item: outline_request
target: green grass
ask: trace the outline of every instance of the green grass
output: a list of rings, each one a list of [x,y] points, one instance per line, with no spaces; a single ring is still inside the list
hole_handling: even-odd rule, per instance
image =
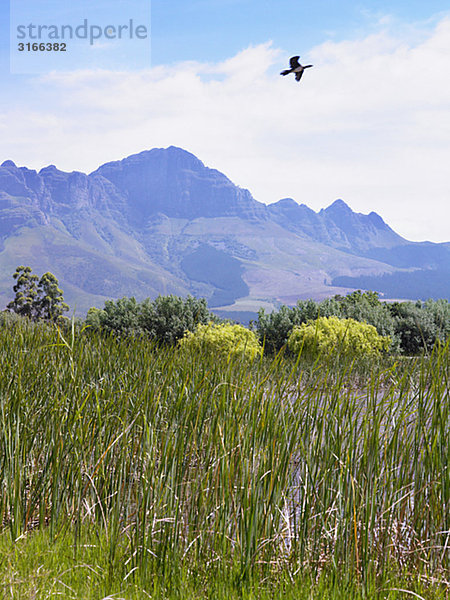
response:
[[[279,573],[276,579],[263,581],[256,578],[241,584],[231,577],[227,577],[218,569],[182,569],[173,578],[157,576],[148,577],[145,583],[131,574],[126,580],[123,574],[124,570],[119,561],[111,567],[107,556],[101,550],[102,542],[97,536],[81,540],[75,558],[73,552],[73,536],[52,540],[46,533],[36,532],[12,546],[5,536],[0,543],[0,555],[2,559],[2,572],[0,597],[21,600],[35,598],[73,598],[87,600],[99,600],[109,598],[132,600],[151,598],[161,600],[172,599],[195,600],[202,598],[214,600],[360,600],[367,598],[398,600],[414,596],[399,590],[411,590],[411,586],[421,598],[446,599],[444,587],[429,585],[418,579],[412,582],[394,575],[378,588],[374,587],[364,591],[359,583],[349,577],[340,579],[330,574],[324,574],[316,578],[304,575],[291,578],[285,573]]]
[[[450,518],[449,431],[449,346],[436,348],[432,356],[398,363],[354,365],[333,359],[309,364],[280,356],[252,364],[220,361],[214,357],[158,347],[142,339],[117,340],[88,333],[60,333],[45,326],[18,321],[5,322],[0,328],[0,512],[0,597],[11,598],[277,598],[448,598],[449,589]]]

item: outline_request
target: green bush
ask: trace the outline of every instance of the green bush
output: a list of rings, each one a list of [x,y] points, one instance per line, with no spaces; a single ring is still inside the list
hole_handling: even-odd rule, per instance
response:
[[[339,295],[326,299],[321,302],[316,302],[312,300],[299,300],[296,305],[290,308],[284,305],[277,311],[267,314],[262,309],[258,314],[257,331],[261,339],[265,344],[265,350],[269,353],[278,351],[282,347],[287,344],[290,334],[294,327],[318,318],[334,316],[343,319],[351,318],[374,326],[380,335],[391,337],[391,350],[400,351],[400,339],[396,331],[396,323],[388,304],[380,301],[376,292],[362,292],[358,290],[344,297]]]
[[[288,346],[291,351],[297,354],[301,352],[310,357],[315,357],[322,353],[329,354],[334,351],[345,356],[376,356],[388,350],[391,342],[390,338],[379,335],[374,326],[359,322],[353,319],[341,319],[333,317],[320,317],[315,321],[303,324],[299,327],[295,327],[289,337]]]
[[[360,289],[343,297],[339,296],[323,301],[320,306],[320,316],[335,316],[348,319],[349,318],[368,324],[373,325],[381,336],[389,336],[393,338],[395,331],[395,321],[391,314],[388,304],[380,301],[377,293],[370,291],[362,292]],[[338,303],[339,309],[333,309],[333,302]],[[330,307],[330,312],[326,312],[328,307]]]
[[[291,308],[283,304],[278,311],[273,311],[267,314],[263,308],[258,313],[258,319],[256,327],[260,340],[264,345],[265,351],[271,353],[279,351],[282,347],[286,345],[293,328],[310,320],[318,317],[319,305],[313,300],[298,301],[296,306]]]
[[[94,308],[89,309],[86,320],[86,324],[93,329],[121,335],[145,335],[156,341],[173,345],[188,331],[193,331],[198,324],[205,324],[217,318],[208,310],[206,299],[199,299],[189,296],[185,298],[172,295],[167,296],[158,296],[155,300],[147,299],[140,303],[133,297],[106,301],[103,309]]]
[[[140,322],[140,306],[134,297],[129,298],[125,297],[115,301],[111,300],[105,301],[104,309],[100,309],[93,307],[88,310],[86,321],[86,325],[96,330],[102,330],[106,332],[125,335],[137,335],[142,333]]]
[[[415,303],[411,302],[393,303],[390,308],[392,314],[395,320],[395,327],[396,335],[400,340],[402,351],[409,355],[419,354],[424,351],[431,351],[438,340],[444,342],[448,339],[450,332],[450,305],[447,300],[443,299],[438,301],[428,300],[424,303],[419,301]]]
[[[208,352],[224,357],[228,359],[232,357],[242,357],[251,360],[262,355],[262,349],[255,333],[240,325],[227,323],[217,324],[211,322],[205,325],[200,324],[194,332],[188,332],[179,342],[180,347],[190,350],[195,350],[199,349]]]
[[[198,324],[205,324],[217,318],[208,310],[206,299],[202,298],[196,298],[189,295],[185,298],[173,295],[167,296],[158,296],[154,301],[146,300],[140,305],[140,325],[144,331],[152,338],[160,342],[171,344],[175,344],[188,331],[194,331]]]

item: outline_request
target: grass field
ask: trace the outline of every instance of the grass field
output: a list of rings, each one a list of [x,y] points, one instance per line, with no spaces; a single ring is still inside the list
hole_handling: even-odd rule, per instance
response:
[[[15,321],[0,327],[0,516],[3,526],[0,536],[0,597],[9,599],[80,598],[88,600],[158,598],[295,598],[304,599],[389,598],[447,599],[450,593],[449,344],[422,358],[363,365],[340,362],[337,356],[313,364],[281,356],[252,364],[220,361],[211,355],[158,347],[143,339],[118,340],[90,333],[60,332],[49,327]]]

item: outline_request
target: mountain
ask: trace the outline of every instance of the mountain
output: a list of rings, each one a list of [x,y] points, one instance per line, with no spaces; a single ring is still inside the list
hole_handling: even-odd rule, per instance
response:
[[[408,242],[392,230],[377,213],[372,212],[368,215],[353,212],[349,206],[341,199],[336,200],[327,208],[317,213],[303,204],[299,205],[292,199],[288,198],[268,206],[269,212],[277,223],[290,230],[300,235],[305,234],[312,239],[335,248],[358,255],[364,255],[372,248],[381,247],[385,249],[408,244]]]
[[[37,172],[7,160],[0,167],[0,305],[4,305],[12,298],[12,274],[18,264],[30,265],[37,274],[50,270],[58,277],[66,300],[81,315],[91,306],[102,306],[105,299],[134,295],[139,299],[160,294],[193,294],[208,297],[209,305],[223,311],[255,311],[260,305],[269,309],[282,302],[293,303],[300,298],[320,298],[361,288],[375,289],[389,298],[407,298],[450,297],[450,244],[416,243],[407,241],[396,233],[374,211],[367,215],[356,213],[340,199],[318,213],[288,198],[267,206],[254,199],[248,190],[237,187],[223,173],[207,167],[194,155],[178,147],[146,151],[103,165],[91,174],[62,172],[52,165]]]
[[[95,180],[99,178],[110,181],[128,201],[128,218],[137,226],[154,214],[161,213],[171,218],[192,220],[198,218],[232,217],[238,215],[243,218],[252,219],[264,218],[267,213],[266,206],[254,200],[248,191],[237,187],[224,175],[218,171],[205,167],[203,163],[193,155],[178,148],[171,147],[166,150],[155,149],[125,158],[124,160],[107,163],[89,176]]]

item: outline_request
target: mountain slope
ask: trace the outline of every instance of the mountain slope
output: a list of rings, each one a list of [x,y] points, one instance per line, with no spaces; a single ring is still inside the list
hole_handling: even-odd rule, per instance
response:
[[[292,199],[283,199],[278,202],[268,206],[269,213],[282,226],[301,235],[305,234],[314,240],[350,253],[364,255],[372,248],[390,248],[407,244],[407,241],[392,230],[377,213],[372,212],[368,215],[353,212],[345,202],[339,199],[334,202],[327,208],[316,213],[305,205],[299,205]]]
[[[190,293],[207,297],[211,306],[254,312],[258,306],[272,307],[281,302],[293,303],[299,298],[321,298],[360,287],[370,287],[393,297],[450,297],[450,278],[444,279],[450,266],[450,244],[412,243],[399,236],[375,212],[365,216],[354,212],[340,199],[318,213],[288,198],[268,206],[256,201],[247,190],[237,187],[223,173],[207,167],[193,155],[179,148],[171,147],[166,149],[154,149],[103,165],[91,174],[62,172],[52,165],[37,172],[7,161],[0,166],[0,304],[5,305],[12,297],[12,274],[18,264],[28,264],[39,274],[50,269],[59,279],[67,301],[81,314],[93,305],[101,306],[105,299],[134,295],[138,298],[173,293],[184,295]]]

